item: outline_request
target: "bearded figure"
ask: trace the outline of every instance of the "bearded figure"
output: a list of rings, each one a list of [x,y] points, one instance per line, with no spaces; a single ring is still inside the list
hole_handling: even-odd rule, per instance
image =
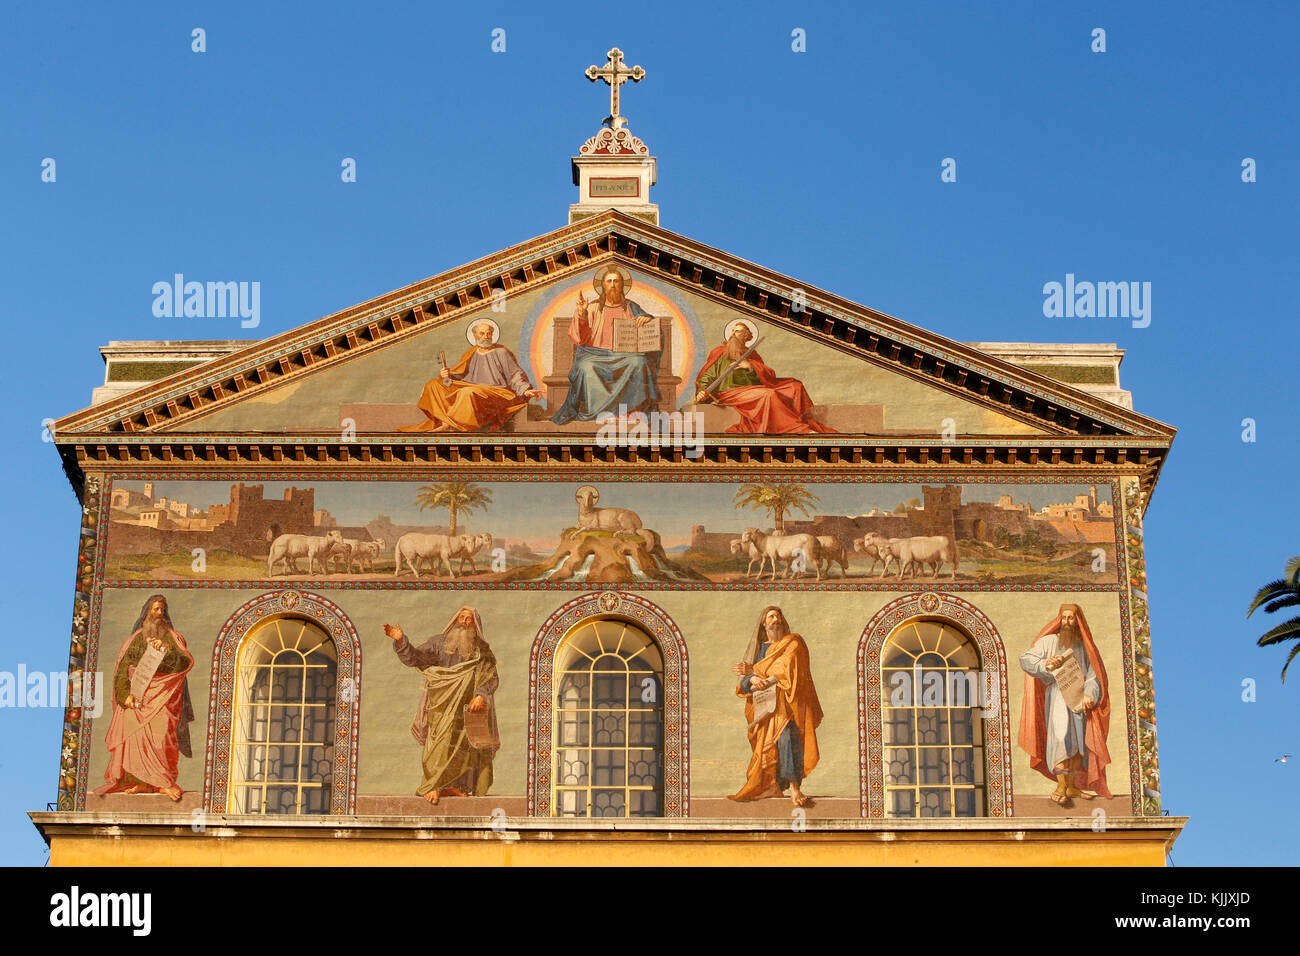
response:
[[[113,674],[113,714],[106,738],[110,758],[103,785],[95,793],[162,793],[179,802],[183,792],[177,783],[179,756],[192,757],[189,724],[195,718],[186,678],[195,663],[183,636],[173,629],[165,596],[156,593],[146,601],[128,637],[117,654]]]
[[[471,346],[455,365],[441,369],[439,376],[427,383],[417,405],[427,418],[418,424],[401,427],[400,431],[498,431],[517,412],[528,405],[530,399],[541,398],[544,393],[534,388],[512,352],[497,341],[500,331],[495,322],[485,319],[472,324],[469,331]]]
[[[1020,664],[1027,677],[1018,743],[1029,756],[1031,768],[1058,784],[1050,799],[1059,806],[1069,809],[1075,799],[1111,798],[1104,771],[1111,760],[1106,743],[1111,715],[1107,674],[1080,606],[1064,603],[1055,618],[1041,630],[1030,648],[1021,655]],[[1083,678],[1082,701],[1073,710],[1056,682],[1056,675],[1071,657],[1078,665]]]
[[[756,328],[746,320],[737,320],[728,327],[726,341],[710,353],[696,380],[696,403],[713,402],[736,410],[742,420],[726,430],[735,433],[830,433],[835,431],[812,417],[813,403],[802,383],[795,378],[778,378],[757,352],[748,350],[756,335]]]
[[[811,802],[801,789],[802,781],[818,764],[819,754],[816,732],[823,715],[811,674],[808,647],[800,635],[792,633],[781,609],[772,605],[763,611],[742,660],[731,668],[739,677],[736,695],[744,700],[751,755],[743,788],[730,799],[744,801],[783,796],[788,788],[793,806],[802,807]],[[755,694],[773,689],[760,706],[756,706]]]
[[[412,736],[423,746],[422,759],[423,779],[416,793],[435,805],[444,797],[485,795],[493,783],[493,759],[500,744],[493,696],[499,683],[495,658],[484,637],[480,616],[474,607],[462,606],[439,634],[417,647],[408,642],[400,626],[383,625],[385,632],[394,642],[394,649],[402,664],[420,669],[424,682],[411,729]],[[467,728],[467,718],[483,731],[472,735]]]
[[[654,320],[638,303],[625,295],[631,283],[631,273],[610,264],[595,274],[592,281],[599,298],[589,303],[583,294],[579,295],[567,335],[574,344],[574,357],[569,372],[569,390],[565,401],[550,420],[559,426],[572,421],[592,421],[606,414],[618,415],[649,408],[661,399],[656,382],[662,352],[622,352],[615,350],[615,321],[632,320],[640,327]]]

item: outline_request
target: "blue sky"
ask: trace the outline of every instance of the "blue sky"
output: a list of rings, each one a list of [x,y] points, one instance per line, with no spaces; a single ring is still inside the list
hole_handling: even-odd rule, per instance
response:
[[[1146,522],[1164,807],[1192,819],[1173,852],[1176,864],[1288,864],[1298,857],[1294,809],[1300,761],[1273,762],[1299,747],[1300,676],[1279,684],[1284,651],[1253,646],[1270,621],[1243,618],[1250,595],[1300,549],[1293,497],[1299,440],[1283,403],[1294,380],[1300,89],[1293,48],[1300,17],[1294,4],[1023,4],[804,3],[519,5],[343,4],[11,4],[1,41],[0,270],[10,343],[0,388],[14,430],[0,477],[9,547],[0,558],[8,626],[0,640],[0,669],[58,670],[66,663],[79,509],[39,422],[83,407],[104,372],[97,348],[111,339],[219,339],[271,335],[561,226],[574,195],[568,160],[608,111],[607,87],[589,85],[580,72],[618,44],[649,76],[624,94],[623,115],[658,157],[663,226],[960,341],[1116,342],[1128,351],[1121,374],[1140,411],[1181,429]],[[0,862],[41,863],[45,848],[23,813],[54,799],[60,712],[0,709]],[[248,331],[235,320],[154,318],[150,287],[179,271],[198,278],[261,282],[261,327]],[[1044,318],[1042,285],[1070,274],[1088,280],[1151,282],[1151,320]],[[340,182],[342,158],[357,160],[357,182]],[[956,159],[957,182],[940,182],[943,159]],[[206,29],[206,53],[191,52],[193,28]],[[1106,29],[1106,53],[1090,51],[1095,27]],[[505,29],[506,52],[491,52],[491,30]],[[807,52],[791,51],[793,29],[806,30]],[[55,159],[56,182],[41,182],[43,158]],[[1257,182],[1242,182],[1244,158],[1256,160]],[[1257,681],[1256,701],[1241,700],[1246,678]],[[1245,418],[1255,420],[1256,441],[1242,441]]]

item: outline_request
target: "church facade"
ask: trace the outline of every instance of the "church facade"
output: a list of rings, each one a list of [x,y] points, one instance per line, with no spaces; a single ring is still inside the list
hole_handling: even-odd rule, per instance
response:
[[[1134,411],[1118,380],[1120,351],[1106,346],[962,345],[662,228],[650,194],[657,162],[620,116],[616,97],[605,125],[572,160],[579,200],[555,231],[262,342],[112,344],[96,403],[55,423],[54,441],[83,508],[57,811],[33,814],[58,863],[733,863],[756,849],[787,863],[1161,863],[1184,821],[1162,815],[1141,520],[1175,430]],[[592,79],[636,80],[616,50]]]

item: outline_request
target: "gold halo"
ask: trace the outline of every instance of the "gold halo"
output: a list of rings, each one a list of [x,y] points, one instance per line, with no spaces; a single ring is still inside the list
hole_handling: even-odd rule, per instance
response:
[[[758,329],[755,323],[745,318],[737,318],[728,323],[724,332],[724,342],[729,341],[732,336],[734,330],[737,325],[742,325],[748,329],[751,333],[750,346],[756,341],[759,335]]]
[[[602,281],[605,274],[609,271],[617,271],[623,279],[623,291],[625,295],[631,289],[633,282],[630,272],[626,269],[616,264],[607,264],[593,273],[592,286],[596,292],[603,295]]]
[[[493,331],[492,344],[496,344],[499,340],[500,336],[500,329],[497,323],[489,318],[484,318],[480,317],[472,320],[466,329],[465,337],[471,346],[478,346],[478,342],[474,336],[474,330],[478,327],[484,324],[490,325]]]

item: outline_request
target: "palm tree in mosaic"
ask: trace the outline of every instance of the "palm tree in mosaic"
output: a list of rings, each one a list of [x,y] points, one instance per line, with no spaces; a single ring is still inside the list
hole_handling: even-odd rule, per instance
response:
[[[422,512],[427,508],[442,508],[448,511],[450,518],[449,534],[456,535],[458,526],[458,516],[463,512],[470,512],[476,510],[485,510],[492,500],[491,491],[470,482],[458,481],[450,481],[423,486],[419,489],[415,500]]]
[[[1300,606],[1300,556],[1293,556],[1287,561],[1283,578],[1272,581],[1260,588],[1248,608],[1247,617],[1262,606],[1268,614],[1285,608]],[[1288,666],[1300,653],[1300,615],[1274,626],[1258,639],[1257,644],[1262,647],[1294,641],[1295,645],[1291,650],[1283,667],[1281,676],[1284,683]]]
[[[810,507],[821,500],[801,484],[743,484],[734,496],[733,503],[736,508],[747,507],[757,510],[765,510],[773,516],[775,534],[785,534],[785,517],[787,513],[798,512],[806,516],[811,514]]]

